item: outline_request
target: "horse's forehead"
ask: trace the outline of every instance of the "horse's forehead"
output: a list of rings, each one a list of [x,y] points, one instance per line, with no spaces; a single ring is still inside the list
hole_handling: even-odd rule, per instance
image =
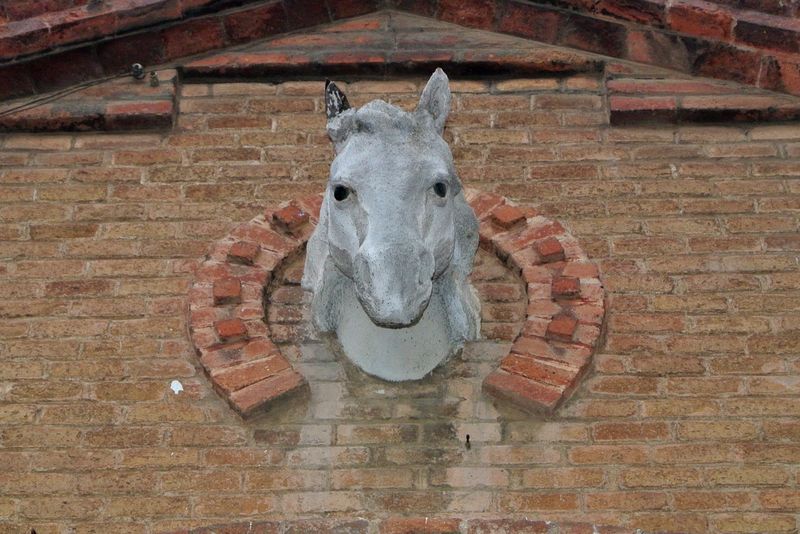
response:
[[[367,171],[373,172],[383,170],[396,174],[400,170],[416,171],[421,170],[448,173],[452,160],[449,149],[445,143],[433,136],[417,133],[394,133],[382,135],[379,131],[369,134],[353,136],[346,149],[334,160],[333,171],[340,173],[345,173],[355,178]]]

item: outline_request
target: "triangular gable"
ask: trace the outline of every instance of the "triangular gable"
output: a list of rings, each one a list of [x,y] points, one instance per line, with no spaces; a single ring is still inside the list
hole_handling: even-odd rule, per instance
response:
[[[0,98],[40,94],[104,76],[126,74],[135,61],[150,66],[171,62],[193,54],[227,47],[297,30],[391,8],[465,26],[525,37],[532,40],[672,69],[688,74],[718,78],[790,94],[800,94],[800,31],[793,3],[740,3],[695,1],[665,2],[658,0],[635,2],[564,0],[240,0],[233,2],[214,0],[114,0],[76,4],[70,0],[47,2],[47,10],[0,6],[0,66]]]
[[[429,74],[434,67],[443,67],[451,76],[474,77],[490,75],[536,76],[566,72],[600,72],[604,66],[602,58],[566,49],[547,46],[537,42],[491,32],[482,31],[394,11],[385,11],[373,15],[256,43],[234,50],[224,51],[186,64],[180,69],[187,79],[287,77],[294,75],[379,75]]]
[[[800,118],[800,98],[761,90],[743,84],[691,77],[678,72],[644,66],[572,49],[547,45],[530,40],[461,26],[395,11],[384,11],[207,54],[179,65],[179,78],[170,70],[159,72],[159,86],[153,88],[149,76],[142,80],[119,79],[68,94],[44,105],[7,113],[21,104],[15,102],[0,110],[0,129],[8,131],[52,131],[162,129],[171,127],[177,108],[176,84],[220,79],[260,81],[333,77],[379,77],[428,74],[436,67],[442,67],[454,78],[515,77],[555,77],[571,73],[591,73],[597,77],[601,92],[609,97],[610,123],[618,124],[643,121],[702,122],[793,120]]]

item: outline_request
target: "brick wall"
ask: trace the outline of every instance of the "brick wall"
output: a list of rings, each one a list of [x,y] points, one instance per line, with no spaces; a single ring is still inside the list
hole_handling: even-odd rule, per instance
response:
[[[85,0],[38,0],[0,3],[0,18],[20,19],[0,25],[0,100],[46,93],[82,82],[126,74],[134,62],[148,66],[179,61],[188,56],[257,41],[285,33],[391,8],[463,26],[516,35],[531,40],[654,65],[693,75],[734,81],[772,91],[800,95],[800,28],[797,21],[798,2],[791,0],[649,0],[634,2],[627,0],[387,0],[246,0],[226,1],[204,0],[109,0],[89,3]],[[349,43],[348,54],[325,57],[326,46],[316,48],[313,60],[317,74],[331,66],[342,67],[342,61],[365,63],[362,67],[346,72],[377,73],[375,39]],[[422,55],[404,55],[411,49],[407,41],[400,51],[399,72],[414,65],[453,60],[445,51],[432,57],[428,48]],[[282,74],[302,72],[311,57],[295,57],[281,61]]]
[[[343,411],[333,388],[324,399],[291,403],[267,417],[244,424],[211,389],[198,369],[186,334],[185,305],[192,269],[211,242],[271,204],[322,189],[332,153],[325,136],[320,83],[184,85],[177,131],[161,134],[4,135],[0,152],[0,510],[0,532],[16,533],[32,527],[38,532],[152,532],[249,519],[415,515],[443,518],[489,515],[579,520],[648,529],[699,532],[792,532],[798,527],[800,438],[798,215],[800,208],[800,130],[793,125],[609,127],[599,79],[584,75],[564,78],[453,82],[456,96],[447,132],[464,183],[531,204],[564,224],[598,263],[610,295],[607,340],[595,357],[596,367],[573,398],[553,418],[535,418],[494,406],[459,381],[424,389],[398,403],[392,398]],[[422,80],[342,83],[356,106],[378,96],[407,107],[415,104]],[[186,389],[177,396],[168,388],[174,378]],[[447,390],[453,406],[434,403]]]
[[[12,21],[21,20],[32,17],[44,15],[49,12],[57,11],[72,8],[79,6],[86,5],[89,0],[30,0],[23,2],[13,0],[4,0],[0,2],[0,15],[7,20]]]

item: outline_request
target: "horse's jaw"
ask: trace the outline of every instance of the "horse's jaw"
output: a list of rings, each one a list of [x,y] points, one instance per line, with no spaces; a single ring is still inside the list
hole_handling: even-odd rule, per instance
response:
[[[339,319],[336,329],[336,335],[347,358],[366,373],[385,380],[395,382],[421,379],[461,348],[461,343],[455,343],[450,339],[446,306],[439,291],[434,288],[427,304],[413,323],[399,327],[387,327],[376,323],[361,304],[352,283],[346,284],[343,290]]]

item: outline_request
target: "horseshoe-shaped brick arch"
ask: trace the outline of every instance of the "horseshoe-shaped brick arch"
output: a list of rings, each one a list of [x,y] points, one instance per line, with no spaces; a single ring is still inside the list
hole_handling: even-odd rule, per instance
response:
[[[528,304],[526,321],[510,352],[484,380],[483,389],[488,394],[530,412],[551,413],[569,397],[590,365],[592,355],[599,339],[605,311],[604,292],[596,265],[589,260],[577,241],[556,221],[537,215],[533,208],[515,205],[502,196],[468,189],[465,195],[480,221],[480,246],[498,256],[507,267],[516,271],[527,285]],[[216,391],[245,419],[257,414],[279,399],[306,390],[308,385],[304,377],[294,369],[270,338],[270,328],[265,316],[264,292],[274,273],[286,259],[301,253],[317,222],[322,196],[315,195],[290,201],[274,211],[270,210],[237,227],[227,236],[214,244],[206,259],[198,268],[190,292],[188,309],[190,333],[202,366]]]

